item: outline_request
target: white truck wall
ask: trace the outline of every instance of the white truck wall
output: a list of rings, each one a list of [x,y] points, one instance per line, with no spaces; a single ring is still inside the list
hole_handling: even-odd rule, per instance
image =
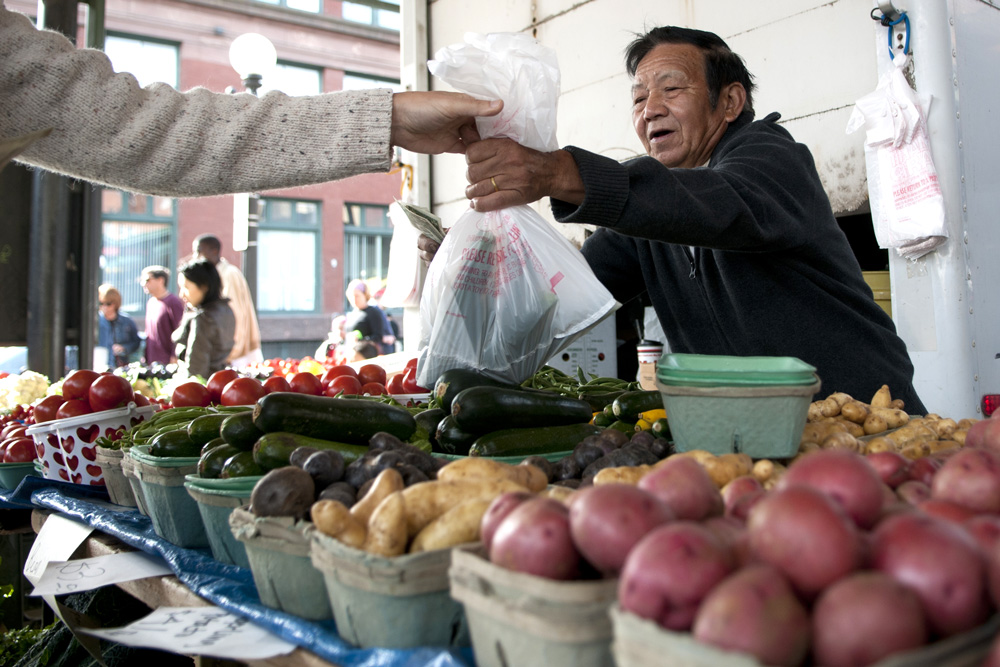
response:
[[[862,132],[846,136],[845,127],[855,101],[873,90],[887,65],[886,30],[869,17],[875,0],[771,0],[767,3],[742,0],[496,0],[431,0],[427,5],[428,58],[439,48],[461,41],[466,32],[525,31],[557,52],[562,75],[558,134],[560,145],[576,145],[619,159],[643,153],[631,126],[628,78],[623,70],[623,51],[635,34],[658,25],[678,25],[714,31],[744,58],[757,83],[754,104],[758,118],[778,110],[787,129],[811,150],[834,209],[839,215],[869,210]],[[891,255],[893,313],[917,369],[916,386],[929,410],[957,418],[976,415],[981,390],[1000,391],[1000,362],[995,359],[1000,337],[1000,300],[991,297],[989,288],[996,284],[997,233],[989,234],[999,209],[996,181],[998,154],[995,128],[988,124],[1000,93],[995,74],[1000,17],[996,0],[896,0],[896,7],[910,12],[916,86],[936,96],[929,120],[932,145],[948,210],[951,240],[938,251],[914,263]],[[457,156],[432,157],[431,204],[448,225],[467,208],[464,158]],[[552,219],[546,200],[535,205],[544,218]],[[583,236],[561,226],[562,231],[578,241]],[[431,77],[432,90],[446,87]]]

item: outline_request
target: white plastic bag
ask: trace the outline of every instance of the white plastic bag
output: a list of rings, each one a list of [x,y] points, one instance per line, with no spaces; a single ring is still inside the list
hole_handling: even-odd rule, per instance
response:
[[[930,103],[930,96],[917,94],[908,84],[904,75],[907,56],[897,54],[890,69],[881,79],[875,91],[858,100],[848,123],[847,132],[851,133],[863,127],[866,131],[865,150],[869,192],[876,238],[881,248],[894,248],[904,258],[916,259],[944,243],[948,237],[943,200],[931,154],[926,125],[926,113]]]
[[[451,368],[474,368],[500,380],[519,383],[534,374],[547,360],[564,349],[619,305],[596,278],[579,251],[531,207],[518,206],[484,214],[470,209],[454,223],[429,268],[421,299],[421,338],[417,377],[419,385],[432,388],[440,374]],[[483,98],[504,99],[504,110],[496,117],[477,119],[481,137],[507,137],[536,150],[552,151],[558,148],[555,130],[556,106],[559,93],[559,73],[554,52],[521,33],[500,33],[487,35],[467,34],[465,43],[441,49],[428,64],[431,72],[460,91]]]

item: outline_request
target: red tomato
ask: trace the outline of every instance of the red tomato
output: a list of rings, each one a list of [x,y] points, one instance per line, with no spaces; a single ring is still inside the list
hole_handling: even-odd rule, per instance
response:
[[[211,401],[211,396],[207,387],[196,381],[190,381],[177,386],[172,393],[171,398],[171,402],[174,407],[206,407],[210,405]]]
[[[87,400],[90,387],[93,382],[101,375],[96,372],[88,369],[73,370],[67,375],[63,381],[62,388],[62,396],[68,400],[80,399]]]
[[[387,389],[384,384],[376,382],[369,382],[362,385],[361,390],[361,394],[368,394],[372,396],[380,395],[384,395],[388,393]]]
[[[358,374],[353,367],[345,365],[337,365],[326,370],[321,377],[321,383],[324,390],[329,386],[335,378],[346,375],[351,377],[358,378]]]
[[[34,418],[36,424],[54,420],[56,417],[56,412],[61,404],[67,400],[62,395],[52,395],[44,398],[35,405],[34,410]]]
[[[31,438],[23,437],[5,442],[5,449],[3,455],[3,462],[8,463],[33,461],[36,457],[36,453],[34,443]]]
[[[57,420],[89,414],[93,412],[88,402],[82,399],[68,400],[61,404],[57,410],[55,417]]]
[[[390,378],[386,386],[389,394],[401,394],[406,393],[403,387],[403,373],[398,373]]]
[[[321,395],[323,391],[323,387],[320,378],[314,374],[309,372],[297,372],[287,379],[291,391],[311,395]]]
[[[402,385],[405,394],[429,393],[429,389],[421,387],[417,384],[416,377],[416,369],[415,366],[412,368],[407,368],[403,374]]]
[[[210,395],[211,402],[216,404],[220,403],[223,391],[228,384],[240,376],[238,372],[232,369],[225,369],[213,373],[208,379],[206,386]]]
[[[141,407],[150,405],[149,399],[144,395],[138,392],[134,392],[133,397],[133,401],[137,407]]]
[[[243,377],[238,377],[227,384],[222,393],[221,404],[226,406],[245,405],[251,405],[255,404],[257,400],[267,394],[267,391],[261,383],[256,379]]]
[[[0,432],[0,441],[6,440],[10,438],[17,437],[25,431],[27,427],[21,423],[16,421],[12,421],[4,426],[4,427]]]
[[[262,384],[268,393],[283,392],[288,392],[292,391],[288,381],[282,375],[275,375],[269,378]]]
[[[342,392],[348,395],[360,395],[362,392],[362,386],[358,379],[350,375],[342,375],[334,378],[326,391],[326,395],[330,396],[334,396]]]
[[[91,409],[96,412],[114,409],[125,405],[132,399],[134,392],[129,382],[125,378],[111,374],[105,373],[96,378],[90,386],[88,398]]]
[[[359,381],[364,385],[370,383],[377,383],[385,385],[387,379],[387,375],[385,369],[379,365],[373,363],[364,365],[359,368],[357,373]]]
[[[417,358],[415,357],[407,361],[406,366],[405,364],[404,370],[409,370],[411,369],[416,370],[417,362]]]

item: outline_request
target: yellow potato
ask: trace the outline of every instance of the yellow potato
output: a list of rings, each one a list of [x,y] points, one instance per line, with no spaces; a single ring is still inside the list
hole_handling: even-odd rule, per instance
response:
[[[363,524],[367,524],[373,512],[385,497],[394,492],[402,490],[405,486],[402,476],[396,468],[386,468],[375,477],[367,493],[351,507],[350,513]]]
[[[868,406],[858,401],[852,401],[843,405],[841,409],[841,416],[848,420],[857,424],[863,424],[870,411]]]
[[[848,394],[843,392],[835,392],[827,398],[836,402],[841,408],[848,403],[855,402],[854,398]]]
[[[894,399],[890,401],[889,408],[903,410],[905,409],[905,402],[901,399]]]
[[[473,542],[479,539],[479,529],[482,518],[492,501],[483,499],[474,499],[462,503],[452,508],[428,524],[417,534],[409,548],[410,553],[442,549],[469,542]]]
[[[438,471],[437,479],[441,481],[458,481],[468,479],[507,479],[515,482],[536,493],[544,489],[548,483],[547,477],[541,469],[532,465],[512,465],[480,457],[470,457],[450,462]]]
[[[774,474],[775,468],[774,462],[768,459],[760,459],[754,463],[751,473],[753,477],[762,483],[768,479]]]
[[[946,440],[951,439],[952,435],[957,429],[957,422],[952,419],[949,418],[945,419],[940,419],[933,421],[932,427],[937,434],[939,439]]]
[[[837,432],[846,432],[846,427],[843,422],[833,421],[807,423],[804,427],[800,442],[814,442],[818,444],[832,433]]]
[[[618,483],[633,485],[637,485],[640,479],[646,474],[653,469],[651,465],[643,465],[635,466],[625,466],[601,469],[593,478],[593,484],[596,486],[605,484]]]
[[[810,442],[800,442],[797,456],[801,454],[805,454],[821,450],[822,448],[818,442],[808,441]]]
[[[951,439],[956,442],[961,446],[965,445],[968,429],[956,429],[951,435]]]
[[[385,557],[392,557],[400,555],[406,552],[408,539],[405,502],[401,491],[397,491],[385,497],[372,514],[368,524],[368,533],[363,545],[363,549],[368,552]]]
[[[846,432],[834,433],[829,436],[820,444],[823,449],[845,449],[851,451],[858,452],[863,448],[856,437]]]
[[[738,477],[751,474],[754,463],[749,455],[742,453],[727,453],[701,462],[717,487],[722,488],[732,480]]]
[[[858,423],[846,419],[841,416],[836,419],[843,424],[847,433],[859,438],[865,436],[866,434],[862,425]]]
[[[365,524],[357,520],[350,512],[346,506],[339,502],[331,500],[319,500],[313,504],[310,510],[311,519],[317,530],[352,547],[362,548],[367,536],[367,528]]]
[[[872,407],[872,414],[878,415],[883,418],[890,429],[898,428],[904,426],[909,420],[909,416],[904,410],[889,408],[882,408]]]
[[[871,435],[884,432],[888,429],[888,425],[884,416],[877,413],[873,412],[867,416],[863,424],[863,429],[866,435]]]
[[[973,425],[980,420],[973,418],[964,418],[959,421],[957,425],[958,429],[962,429],[967,430]]]
[[[880,388],[873,396],[869,403],[872,408],[889,408],[892,400],[889,386],[884,384]]]
[[[912,460],[923,458],[931,454],[931,449],[927,441],[921,442],[913,442],[900,449],[900,453],[905,457]]]
[[[459,480],[440,480],[417,483],[401,491],[405,503],[407,532],[410,537],[415,536],[429,523],[459,503],[474,499],[492,499],[506,491],[528,491],[527,487],[507,479],[493,479],[474,478]]]
[[[872,453],[885,451],[896,452],[898,451],[898,445],[892,440],[883,436],[878,436],[866,442],[866,453]]]
[[[559,485],[549,485],[546,489],[539,493],[539,496],[555,499],[564,504],[567,505],[571,502],[571,499],[577,490],[570,487]]]

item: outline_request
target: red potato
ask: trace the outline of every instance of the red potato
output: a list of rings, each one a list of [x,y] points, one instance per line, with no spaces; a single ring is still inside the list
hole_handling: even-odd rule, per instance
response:
[[[920,599],[931,631],[940,637],[947,637],[970,629],[984,622],[989,613],[986,591],[987,579],[986,562],[975,541],[966,530],[950,522],[920,513],[910,513],[891,517],[880,524],[873,535],[871,564],[873,568],[889,575],[902,584],[914,590]]]
[[[807,486],[794,485],[771,493],[756,504],[750,513],[747,524],[751,557],[778,567],[789,579],[798,592],[807,600],[813,598],[826,587],[854,570],[860,565],[863,552],[858,530],[842,508],[822,492]]]
[[[982,667],[1000,667],[1000,634],[993,641],[990,651],[981,666]]]
[[[876,470],[883,482],[893,489],[910,479],[910,460],[897,452],[889,451],[868,453],[864,459]]]
[[[919,598],[914,592],[885,574],[876,572],[858,572],[838,581],[823,592],[813,608],[812,627],[814,661],[825,667],[849,667],[872,664],[891,654],[920,647],[928,641],[928,630]]]
[[[922,502],[931,498],[931,489],[926,483],[916,480],[910,480],[902,484],[896,489],[896,493],[902,501],[912,505],[917,505]]]
[[[494,534],[501,521],[512,511],[522,503],[537,496],[527,491],[510,491],[497,496],[488,507],[480,522],[480,539],[483,543],[488,554],[491,547]]]
[[[511,570],[557,580],[569,580],[579,577],[582,559],[572,540],[569,523],[569,510],[560,502],[552,499],[537,497],[519,504],[500,522],[493,536],[489,555],[491,562]]]
[[[917,508],[928,515],[947,520],[960,525],[963,525],[968,520],[978,515],[975,511],[967,507],[945,500],[932,498],[917,503]]]
[[[697,612],[692,631],[695,640],[727,650],[750,654],[758,659],[762,664],[778,666],[796,666],[803,662],[809,647],[810,623],[807,611],[797,598],[788,581],[778,569],[766,564],[755,564],[746,567],[729,576],[712,589]]]
[[[910,479],[921,482],[930,487],[936,472],[943,466],[943,460],[935,457],[923,457],[912,462],[910,468]]]
[[[858,527],[865,529],[870,528],[879,518],[883,504],[882,481],[874,467],[869,464],[863,456],[851,451],[831,449],[818,451],[793,463],[777,484],[778,490],[795,485],[804,485],[817,489],[831,498],[846,511]]]
[[[730,514],[734,505],[742,498],[755,492],[764,490],[761,484],[755,477],[748,475],[735,478],[728,483],[720,490],[723,500],[725,513]]]
[[[977,542],[988,558],[1000,559],[1000,516],[983,514],[972,517],[964,523],[964,527]]]
[[[732,555],[718,538],[702,525],[684,520],[660,526],[644,537],[631,551],[622,570],[618,590],[618,600],[623,609],[654,622],[669,630],[685,631],[690,629],[700,604],[712,588],[733,570]]]
[[[1000,513],[1000,454],[998,450],[964,448],[950,457],[935,474],[931,485],[932,497],[937,500],[949,501],[967,507],[977,513]]]
[[[639,480],[638,487],[655,495],[668,505],[679,520],[699,520],[723,514],[724,504],[718,488],[701,464],[691,457],[684,456],[667,459]]]
[[[658,526],[676,518],[673,512],[661,499],[649,492],[628,484],[608,484],[597,486],[590,486],[575,493],[576,497],[570,507],[570,526],[574,542],[582,554],[598,571],[607,576],[617,576],[623,566],[630,551],[648,533]]]
[[[763,489],[745,494],[735,501],[732,507],[726,511],[726,516],[735,518],[745,523],[753,507],[769,493]]]
[[[1000,452],[1000,418],[996,418],[997,412],[991,418],[982,420],[971,426],[966,434],[965,447],[972,448],[982,448],[998,452]]]
[[[702,525],[715,535],[732,555],[735,563],[739,565],[747,562],[749,558],[746,527],[744,521],[732,516],[723,516],[721,517],[713,517],[704,521]]]

